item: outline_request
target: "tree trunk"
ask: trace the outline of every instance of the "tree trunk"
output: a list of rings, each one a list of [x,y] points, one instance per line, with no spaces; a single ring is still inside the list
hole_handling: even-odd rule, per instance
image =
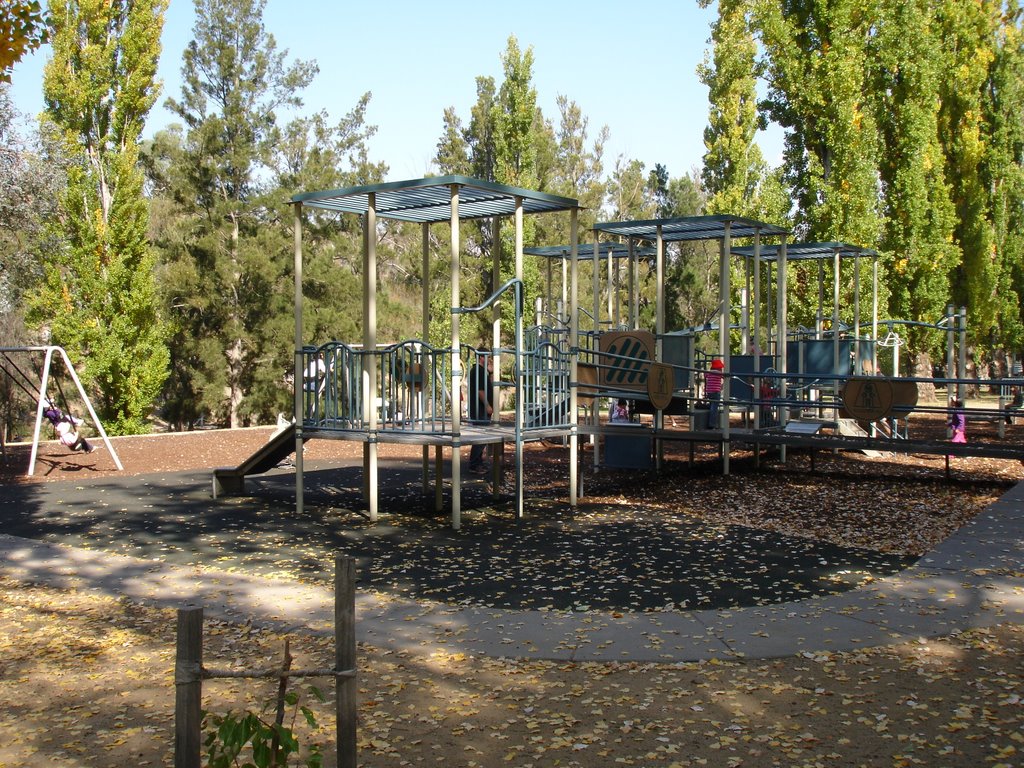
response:
[[[933,367],[930,355],[926,352],[918,352],[914,359],[914,367],[913,374],[915,378],[932,378],[933,374]],[[919,382],[917,386],[918,390],[918,402],[936,402],[937,398],[934,384],[931,383]]]

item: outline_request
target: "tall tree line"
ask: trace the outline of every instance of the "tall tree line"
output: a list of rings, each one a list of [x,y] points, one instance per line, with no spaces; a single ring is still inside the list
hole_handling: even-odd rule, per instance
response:
[[[757,151],[751,135],[760,121],[773,121],[786,131],[782,179],[794,202],[792,223],[798,239],[847,241],[883,251],[885,296],[892,317],[933,322],[943,315],[946,302],[967,305],[971,341],[981,353],[1021,347],[1021,235],[1024,230],[1021,173],[1023,159],[1021,10],[1017,0],[875,2],[869,0],[730,0],[719,3],[719,18],[713,31],[715,65],[704,70],[712,99],[705,181],[713,200],[759,200],[749,169]],[[917,330],[909,338],[918,370],[924,372],[942,337]],[[750,108],[755,78],[763,76],[768,92],[755,114]],[[793,303],[808,310],[811,303],[806,295]],[[760,55],[753,55],[752,42],[760,44]]]
[[[705,166],[673,178],[666,167],[604,154],[609,129],[593,130],[579,104],[559,93],[556,115],[543,114],[533,81],[534,53],[512,37],[500,55],[502,77],[468,79],[478,98],[467,116],[443,112],[435,169],[578,198],[584,205],[582,233],[598,219],[631,219],[727,212],[793,225],[800,238],[845,240],[879,248],[888,255],[889,309],[907,319],[933,319],[949,299],[968,304],[976,344],[1020,346],[1021,220],[1021,39],[1018,0],[885,4],[863,0],[720,0],[708,58],[698,73],[711,95]],[[197,0],[196,24],[182,63],[183,88],[167,102],[180,121],[140,147],[141,123],[156,97],[155,68],[163,6],[158,0],[122,4],[87,0],[50,7],[54,58],[47,80],[48,113],[67,163],[67,182],[47,237],[54,246],[28,316],[95,362],[90,372],[122,432],[143,428],[152,405],[174,428],[206,418],[235,426],[264,420],[291,402],[291,193],[381,181],[388,169],[368,159],[374,128],[366,124],[367,92],[340,121],[303,107],[302,92],[317,74],[315,63],[289,59],[263,25],[264,0]],[[355,218],[306,211],[307,342],[358,337],[361,240]],[[419,336],[419,282],[447,285],[446,274],[420,274],[419,228],[383,221],[378,228],[383,334],[396,338]],[[675,327],[703,322],[714,305],[715,250],[675,246],[669,249],[668,322]],[[464,230],[467,304],[488,296],[491,252],[500,247],[503,277],[511,276],[513,248],[508,228],[493,243],[489,222]],[[782,168],[770,168],[756,147],[756,133],[769,120],[784,127],[788,139]],[[566,218],[530,217],[526,245],[568,242]],[[448,318],[446,290],[431,290],[438,324]],[[651,323],[653,286],[648,278],[642,289],[642,317]],[[528,259],[528,295],[541,291],[541,271]],[[120,80],[128,64],[147,77]],[[768,85],[758,103],[757,79]]]

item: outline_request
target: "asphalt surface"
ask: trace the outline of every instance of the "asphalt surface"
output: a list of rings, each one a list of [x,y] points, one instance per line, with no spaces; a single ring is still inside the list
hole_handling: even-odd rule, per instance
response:
[[[393,510],[371,524],[361,510],[359,467],[307,470],[304,513],[294,512],[294,474],[288,470],[247,481],[251,496],[213,499],[210,473],[179,473],[9,486],[0,495],[3,534],[186,566],[241,570],[254,575],[283,575],[329,585],[336,552],[356,557],[360,588],[395,597],[453,605],[525,610],[566,610],[661,611],[667,609],[722,609],[780,604],[847,591],[866,581],[898,574],[914,560],[736,526],[715,526],[637,506],[581,504],[575,511],[557,500],[532,500],[525,520],[515,521],[506,507],[495,505],[487,484],[479,480],[468,483],[463,494],[463,527],[452,531],[447,514],[433,514],[433,497],[421,497],[419,467],[414,461],[381,463],[382,508]]]

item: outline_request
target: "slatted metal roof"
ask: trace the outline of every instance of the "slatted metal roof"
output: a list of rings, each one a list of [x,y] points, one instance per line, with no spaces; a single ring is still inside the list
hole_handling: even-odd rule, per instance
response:
[[[524,248],[525,254],[551,258],[568,258],[571,252],[571,248],[568,244],[561,246],[545,246]],[[629,258],[630,252],[628,244],[615,242],[600,243],[599,250],[599,258]],[[580,243],[577,247],[577,259],[582,261],[594,260],[594,243]],[[639,259],[653,258],[656,254],[656,249],[649,247],[633,247],[633,256]]]
[[[841,242],[815,242],[811,243],[802,243],[786,244],[786,256],[788,261],[797,260],[810,260],[833,259],[837,251],[841,259],[861,256],[878,258],[880,254],[872,249]],[[780,247],[776,245],[762,245],[760,251],[760,258],[765,261],[777,261]],[[733,255],[749,258],[754,258],[754,249],[751,245],[731,249]]]
[[[719,239],[723,237],[728,223],[731,238],[754,237],[758,232],[761,236],[789,234],[789,230],[767,223],[732,215],[708,215],[662,219],[599,223],[594,225],[595,230],[606,233],[650,241],[655,241],[660,226],[663,240],[668,242]]]
[[[470,219],[509,215],[515,212],[517,199],[521,199],[524,213],[528,214],[569,210],[579,207],[578,200],[499,184],[469,177],[451,175],[438,177],[384,183],[293,195],[292,202],[308,207],[348,213],[365,214],[369,207],[370,194],[375,195],[375,209],[378,217],[421,223],[448,222],[451,215],[451,189],[453,185],[459,188],[459,219]]]

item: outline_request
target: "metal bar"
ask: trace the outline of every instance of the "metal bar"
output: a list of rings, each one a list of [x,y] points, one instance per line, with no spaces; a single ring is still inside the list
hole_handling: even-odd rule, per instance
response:
[[[461,383],[460,315],[455,309],[461,306],[460,273],[459,188],[458,184],[450,184],[450,242],[451,246],[450,261],[451,301],[452,312],[451,325],[452,374],[451,394],[453,446],[452,451],[452,528],[458,530],[461,526],[461,447],[460,443],[461,423]]]
[[[295,512],[301,516],[304,506],[303,420],[305,413],[303,399],[305,391],[304,376],[306,365],[303,355],[303,298],[302,277],[303,269],[301,217],[302,211],[302,202],[296,202],[293,211],[294,309],[295,320],[294,339],[295,346],[293,379],[294,385],[293,412],[293,422],[295,426]]]

